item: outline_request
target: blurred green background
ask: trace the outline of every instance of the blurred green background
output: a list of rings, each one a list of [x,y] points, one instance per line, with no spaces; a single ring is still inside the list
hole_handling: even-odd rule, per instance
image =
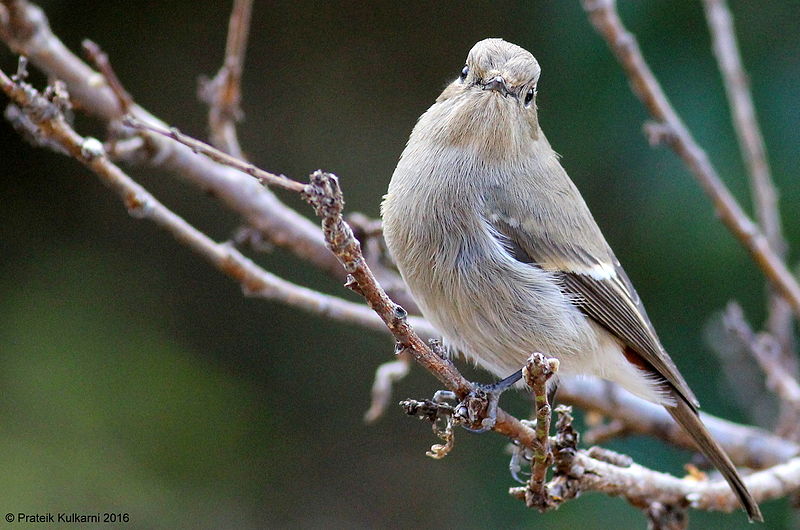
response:
[[[393,409],[374,427],[362,424],[375,366],[391,358],[393,345],[387,337],[330,322],[280,305],[243,298],[239,287],[153,225],[130,218],[117,199],[78,163],[23,143],[4,121],[0,128],[0,268],[0,512],[129,512],[136,527],[569,528],[645,527],[643,515],[620,500],[590,493],[546,516],[527,509],[505,493],[512,482],[501,436],[458,433],[454,452],[441,462],[423,456],[435,439],[428,426]],[[615,62],[576,1],[391,3],[321,2],[256,2],[244,80],[242,145],[256,164],[301,179],[319,167],[340,175],[350,210],[377,216],[379,201],[414,122],[462,67],[467,52],[476,40],[499,35],[532,51],[543,67],[538,100],[542,126],[638,289],[661,336],[707,411],[737,420],[769,423],[770,412],[747,418],[735,387],[757,382],[758,370],[740,372],[749,381],[729,382],[703,337],[710,319],[731,299],[740,300],[755,325],[763,318],[763,280],[746,254],[716,219],[708,201],[672,151],[650,148],[640,130],[647,117]],[[197,76],[216,72],[221,64],[230,3],[217,1],[105,2],[42,1],[55,32],[75,51],[88,36],[108,52],[122,81],[140,104],[188,133],[205,137],[205,108],[195,97]],[[750,210],[748,189],[699,1],[623,1],[620,9],[668,94],[737,197]],[[799,2],[731,2],[781,200],[788,239],[799,245],[800,171],[797,166],[800,74]],[[240,220],[197,189],[159,171],[131,169],[131,174],[166,204],[220,241],[230,238]],[[353,297],[337,283],[283,251],[255,256],[277,275],[344,297]],[[631,438],[610,445],[646,464],[678,474],[689,455],[649,439]],[[438,386],[433,378],[417,369],[396,388],[396,398],[429,396]],[[748,527],[744,515],[692,514],[693,527]],[[778,500],[764,505],[769,528],[791,527],[788,503]],[[504,396],[505,407],[525,415],[525,397]],[[15,58],[3,48],[0,64],[7,72],[15,68]],[[296,198],[286,196],[288,203],[309,214]]]

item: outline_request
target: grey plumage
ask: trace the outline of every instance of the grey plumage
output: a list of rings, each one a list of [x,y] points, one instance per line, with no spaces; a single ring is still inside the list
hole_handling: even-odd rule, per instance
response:
[[[398,163],[382,206],[385,238],[400,271],[428,320],[440,331],[448,345],[501,378],[521,368],[530,353],[537,351],[558,357],[561,373],[595,375],[618,383],[639,397],[664,405],[729,481],[752,520],[762,516],[730,461],[697,417],[697,400],[659,340],[633,286],[605,240],[586,205],[539,127],[534,95],[540,71],[536,58],[523,49],[499,39],[487,39],[473,46],[461,77],[445,89],[432,107],[421,116]]]

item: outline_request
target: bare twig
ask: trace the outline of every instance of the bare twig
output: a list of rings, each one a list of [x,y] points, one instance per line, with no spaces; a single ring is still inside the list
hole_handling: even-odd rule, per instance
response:
[[[551,411],[547,395],[547,382],[558,370],[558,359],[549,358],[540,353],[532,353],[523,369],[523,376],[526,383],[533,393],[536,415],[536,431],[537,443],[533,451],[531,470],[531,474],[525,498],[526,505],[544,511],[552,507],[545,485],[548,469],[554,461],[550,446],[550,425]]]
[[[224,64],[213,79],[201,81],[200,92],[201,99],[209,104],[209,126],[211,143],[221,150],[240,159],[244,157],[237,137],[236,126],[243,116],[240,106],[241,92],[240,87],[252,9],[252,0],[235,0],[229,22]]]
[[[597,446],[593,446],[586,450],[586,454],[592,458],[618,466],[623,467],[628,467],[633,463],[633,459],[629,456],[624,454],[618,453],[609,449]]]
[[[220,164],[226,165],[253,177],[262,183],[297,193],[302,192],[305,188],[304,184],[290,179],[284,175],[279,175],[268,172],[242,160],[226,153],[194,138],[184,134],[175,128],[167,128],[155,123],[148,123],[131,116],[126,116],[123,120],[124,124],[133,128],[158,134],[174,140],[179,143],[188,147],[195,153],[200,153]]]
[[[767,334],[756,335],[746,320],[742,308],[736,302],[730,302],[725,311],[724,321],[727,328],[732,331],[757,361],[767,377],[767,386],[777,394],[782,401],[792,406],[796,409],[800,409],[800,384],[785,368],[781,361],[780,346],[777,342],[775,337]]]
[[[666,127],[669,133],[660,135],[658,140],[667,142],[684,161],[701,186],[711,199],[718,214],[723,222],[745,247],[777,291],[787,299],[796,315],[800,315],[800,285],[788,269],[779,255],[773,250],[765,236],[746,214],[722,181],[705,153],[696,142],[673,108],[643,57],[635,37],[625,29],[617,13],[615,0],[582,0],[583,6],[595,28],[607,42],[629,78],[635,93],[658,123]]]
[[[95,43],[87,38],[82,43],[82,45],[87,56],[93,63],[103,76],[118,101],[120,113],[125,114],[130,112],[134,104],[133,100],[123,86],[112,67],[107,54]]]
[[[377,368],[371,393],[372,400],[369,408],[364,415],[364,421],[368,423],[373,423],[379,419],[385,412],[391,400],[392,390],[393,383],[403,378],[408,374],[410,367],[410,360],[408,356],[403,353],[401,353],[398,359],[388,362],[382,364]]]
[[[704,0],[705,13],[712,39],[714,52],[722,75],[736,133],[743,159],[749,173],[756,218],[771,247],[779,257],[786,258],[786,243],[782,235],[777,193],[771,174],[762,133],[759,126],[747,76],[743,66],[734,30],[733,18],[725,0]],[[788,303],[770,287],[768,307],[767,327],[781,346],[780,356],[785,370],[797,377],[798,363],[794,350],[793,317]]]

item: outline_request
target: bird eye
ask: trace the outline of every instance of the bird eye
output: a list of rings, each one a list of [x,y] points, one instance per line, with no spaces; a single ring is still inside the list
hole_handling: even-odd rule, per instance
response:
[[[534,88],[529,88],[525,96],[524,101],[525,106],[528,107],[533,99],[535,92]]]
[[[462,70],[460,74],[460,78],[462,81],[465,80],[469,72],[469,68],[468,65],[465,65]]]

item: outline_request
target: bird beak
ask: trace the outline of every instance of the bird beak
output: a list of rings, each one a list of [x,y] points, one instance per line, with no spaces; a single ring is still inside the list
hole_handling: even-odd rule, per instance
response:
[[[487,89],[499,92],[504,96],[506,96],[512,93],[508,86],[506,81],[501,75],[497,75],[489,80],[483,84],[483,89],[486,90]]]

